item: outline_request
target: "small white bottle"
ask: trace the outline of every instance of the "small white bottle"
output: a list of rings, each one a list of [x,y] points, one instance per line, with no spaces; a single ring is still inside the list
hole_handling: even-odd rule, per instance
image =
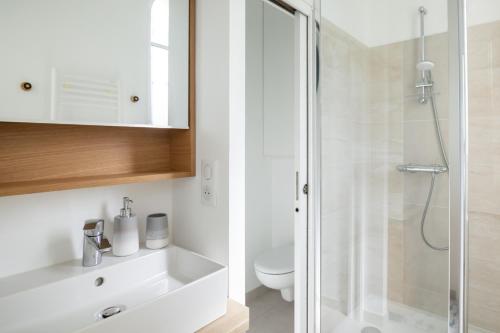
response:
[[[112,249],[115,256],[126,256],[134,254],[139,251],[139,240],[138,223],[136,215],[132,213],[130,204],[134,202],[127,197],[123,197],[123,207],[120,212],[120,215],[116,216],[114,220]]]

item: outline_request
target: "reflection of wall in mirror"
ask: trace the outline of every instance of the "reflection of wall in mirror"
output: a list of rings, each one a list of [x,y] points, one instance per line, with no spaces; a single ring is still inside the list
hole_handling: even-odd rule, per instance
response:
[[[0,120],[76,123],[100,123],[151,124],[150,111],[150,25],[152,0],[85,0],[17,0],[3,2],[0,6],[0,39],[3,49],[8,51],[0,53],[0,66],[2,74],[0,81]],[[182,18],[172,19],[171,25],[184,24],[180,29],[169,28],[171,32],[179,30],[179,34],[171,34],[170,58],[183,59],[178,66],[170,65],[170,82],[183,82],[187,88],[188,0],[171,0],[171,18],[176,17],[174,6],[183,9]],[[172,103],[177,100],[176,108],[182,107],[183,98],[187,109],[187,90],[169,88],[176,98],[171,97]],[[33,85],[32,91],[25,92],[18,88],[21,81],[30,81]],[[67,77],[76,78],[80,85],[76,86],[68,84]],[[139,103],[132,103],[129,98],[134,95],[141,97]],[[64,95],[65,99],[60,98],[65,87],[75,87]],[[117,100],[117,111],[108,106]],[[108,90],[103,83],[110,83],[113,88]],[[177,3],[184,4],[185,10]],[[167,126],[163,123],[157,126]]]
[[[151,23],[151,119],[153,124],[160,126],[187,127],[188,119],[188,112],[182,112],[188,110],[188,83],[189,59],[188,55],[189,43],[189,0],[154,0],[152,6]]]
[[[169,92],[169,125],[173,127],[188,127],[188,105],[189,83],[188,77],[189,69],[189,0],[170,0],[170,45],[171,47],[169,61],[169,73],[170,77]],[[176,26],[176,30],[171,28]]]

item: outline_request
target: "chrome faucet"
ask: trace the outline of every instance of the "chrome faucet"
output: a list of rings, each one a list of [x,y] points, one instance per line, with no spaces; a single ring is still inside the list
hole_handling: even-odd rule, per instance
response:
[[[96,219],[94,220],[90,220],[86,222],[83,228],[84,233],[83,246],[83,253],[82,264],[84,267],[88,267],[95,266],[100,264],[102,260],[102,253],[111,251],[111,245],[107,239],[103,237],[104,225],[104,220],[100,219]]]

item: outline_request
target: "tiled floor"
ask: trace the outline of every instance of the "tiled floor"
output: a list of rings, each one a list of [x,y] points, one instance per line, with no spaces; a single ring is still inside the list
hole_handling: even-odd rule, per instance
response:
[[[250,333],[293,333],[294,313],[294,304],[283,300],[279,291],[269,289],[264,293],[252,300],[247,304],[250,309]]]

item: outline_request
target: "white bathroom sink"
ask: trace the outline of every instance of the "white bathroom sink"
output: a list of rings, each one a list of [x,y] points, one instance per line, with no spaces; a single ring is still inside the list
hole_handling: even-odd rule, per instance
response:
[[[5,333],[35,332],[39,333],[80,332],[91,333],[98,332],[115,333],[159,332],[192,333],[226,313],[227,299],[227,268],[204,257],[178,247],[172,246],[161,250],[153,250],[141,249],[136,255],[120,258],[105,254],[101,265],[89,268],[82,267],[80,259],[37,270],[0,279],[0,332]],[[100,318],[102,310],[114,306],[120,308],[121,312],[105,319]]]

